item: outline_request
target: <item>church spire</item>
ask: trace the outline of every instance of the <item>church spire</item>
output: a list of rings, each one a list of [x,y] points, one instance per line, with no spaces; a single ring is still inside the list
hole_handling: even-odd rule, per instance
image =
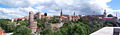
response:
[[[104,10],[104,14],[106,14],[106,10]]]
[[[117,11],[116,13],[116,18],[117,16]]]
[[[62,16],[62,8],[61,11],[60,16]]]
[[[75,16],[75,14],[76,16],[75,11],[73,15]]]
[[[104,15],[106,18],[106,10],[104,10]]]

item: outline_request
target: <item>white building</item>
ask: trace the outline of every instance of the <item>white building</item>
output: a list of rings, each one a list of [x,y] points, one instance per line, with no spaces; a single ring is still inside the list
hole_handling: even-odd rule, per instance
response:
[[[120,32],[120,27],[104,27],[105,28],[102,28],[99,30],[95,32],[90,34],[91,35],[110,35],[117,34],[113,32]],[[115,28],[116,28],[118,29],[116,30]],[[118,34],[120,35],[120,33]]]

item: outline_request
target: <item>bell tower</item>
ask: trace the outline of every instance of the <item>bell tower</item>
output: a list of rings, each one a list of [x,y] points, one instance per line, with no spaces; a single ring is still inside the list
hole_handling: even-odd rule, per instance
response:
[[[106,10],[104,10],[104,17],[106,17],[107,13],[106,14]]]
[[[61,17],[63,13],[62,12],[62,8],[61,10],[60,15]]]

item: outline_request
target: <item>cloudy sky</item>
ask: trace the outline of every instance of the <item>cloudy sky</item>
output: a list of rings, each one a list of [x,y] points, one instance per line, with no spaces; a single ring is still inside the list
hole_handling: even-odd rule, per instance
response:
[[[0,0],[0,18],[14,18],[19,17],[28,16],[29,12],[29,11],[33,11],[34,13],[39,12],[43,13],[42,14],[46,12],[46,14],[47,12],[49,16],[58,15],[59,15],[61,8],[63,10],[63,14],[73,15],[73,12],[76,12],[77,15],[81,14],[82,15],[89,15],[87,14],[91,15],[95,15],[94,14],[98,15],[102,15],[105,9],[107,10],[107,14],[113,14],[115,16],[117,12],[118,16],[116,17],[120,17],[119,14],[120,16],[120,6],[119,8],[120,4],[119,6],[120,0]]]

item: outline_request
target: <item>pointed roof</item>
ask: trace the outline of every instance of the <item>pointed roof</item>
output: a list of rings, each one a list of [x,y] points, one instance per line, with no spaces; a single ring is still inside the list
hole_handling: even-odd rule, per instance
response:
[[[106,8],[104,11],[104,14],[106,14]]]
[[[117,14],[116,12],[116,16],[117,18]]]
[[[75,14],[76,16],[75,11],[73,15],[75,16]]]
[[[62,16],[62,10],[61,8],[60,16]]]

